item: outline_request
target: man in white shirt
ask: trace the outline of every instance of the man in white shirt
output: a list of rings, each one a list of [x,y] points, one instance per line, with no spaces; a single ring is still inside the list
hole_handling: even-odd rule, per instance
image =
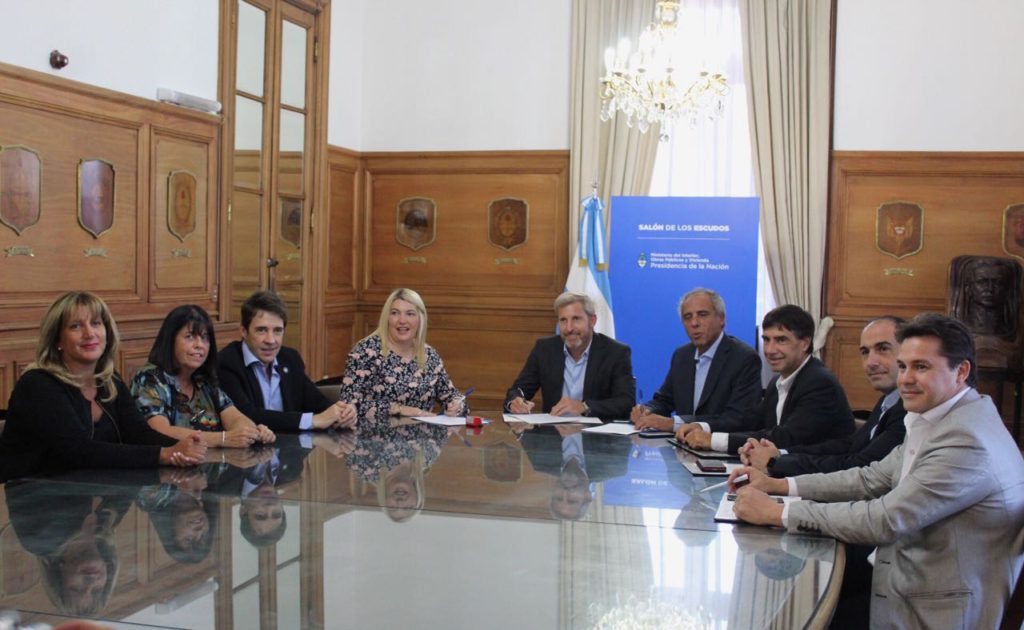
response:
[[[853,417],[844,392],[835,376],[817,359],[811,356],[815,322],[808,312],[795,305],[782,305],[766,314],[762,323],[762,338],[764,355],[770,367],[778,376],[769,384],[759,405],[741,418],[742,429],[736,429],[717,420],[682,424],[676,436],[693,448],[734,453],[750,439],[767,439],[780,448],[801,444],[811,444],[852,434],[854,430]]]
[[[991,400],[975,391],[975,348],[972,334],[962,323],[942,315],[924,313],[899,329],[898,387],[906,410],[907,440],[882,460],[865,467],[775,480],[752,468],[738,469],[729,479],[747,473],[751,482],[738,490],[734,509],[738,518],[753,523],[786,527],[791,532],[824,534],[849,543],[877,545],[870,614],[872,627],[997,628],[1024,561],[1024,462]],[[765,493],[799,495],[804,499],[781,507]]]

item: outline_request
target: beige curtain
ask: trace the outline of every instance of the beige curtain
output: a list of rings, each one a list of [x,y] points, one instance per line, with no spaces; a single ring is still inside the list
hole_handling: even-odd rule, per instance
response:
[[[832,0],[739,0],[744,44],[744,71],[749,94],[749,113],[755,178],[761,202],[761,225],[767,265],[777,304],[794,303],[808,310],[817,321],[822,312],[822,300],[826,228],[830,109],[830,39]],[[819,323],[815,347],[820,348],[832,324],[828,317]]]
[[[605,74],[604,51],[625,36],[635,47],[639,34],[654,17],[655,0],[573,0],[572,53],[572,97],[571,106],[569,254],[571,263],[575,255],[580,215],[580,201],[591,193],[593,182],[597,181],[599,194],[605,205],[606,225],[612,211],[608,201],[612,195],[648,195],[658,143],[659,129],[653,126],[645,135],[627,127],[623,115],[607,123],[600,121],[600,77]]]

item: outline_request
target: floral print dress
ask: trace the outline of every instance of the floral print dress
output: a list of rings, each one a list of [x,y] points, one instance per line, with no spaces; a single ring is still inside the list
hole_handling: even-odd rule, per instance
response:
[[[391,351],[385,359],[382,355],[380,338],[375,334],[357,342],[349,354],[341,388],[340,399],[355,405],[360,417],[371,416],[382,419],[390,415],[390,403],[414,407],[429,411],[436,403],[443,407],[452,399],[462,395],[448,376],[438,353],[429,344],[426,348],[426,367],[421,370],[415,359],[407,360]]]

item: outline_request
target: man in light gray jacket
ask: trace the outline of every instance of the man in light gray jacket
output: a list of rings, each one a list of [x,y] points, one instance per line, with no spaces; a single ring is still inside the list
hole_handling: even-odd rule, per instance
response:
[[[786,527],[790,532],[824,534],[849,543],[877,545],[870,612],[871,627],[928,628],[997,628],[1024,560],[1024,461],[989,397],[978,394],[975,388],[974,338],[963,324],[939,314],[922,314],[899,329],[898,387],[907,413],[905,442],[883,459],[866,467],[776,480],[748,467],[734,472],[730,479],[746,472],[752,482],[736,491],[735,515],[748,522]],[[797,495],[804,499],[782,507],[764,493]]]

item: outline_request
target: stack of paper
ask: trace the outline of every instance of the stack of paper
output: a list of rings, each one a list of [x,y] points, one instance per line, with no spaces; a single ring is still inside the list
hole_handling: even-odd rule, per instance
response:
[[[600,420],[596,418],[577,416],[553,416],[549,414],[513,414],[506,413],[502,416],[506,423],[511,422],[520,422],[535,425],[569,423],[580,424],[601,424]]]
[[[616,423],[618,422],[589,427],[582,430],[585,432],[627,436],[641,432],[633,424],[627,423]]]

